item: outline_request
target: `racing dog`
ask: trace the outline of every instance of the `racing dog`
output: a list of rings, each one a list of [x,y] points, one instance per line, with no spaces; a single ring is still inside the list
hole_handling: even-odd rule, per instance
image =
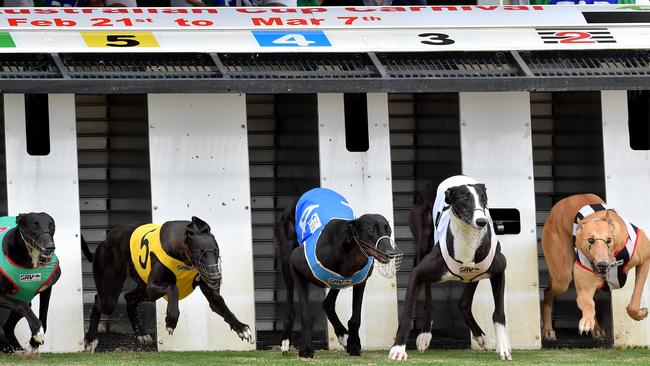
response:
[[[86,338],[86,349],[92,353],[98,345],[97,330],[101,314],[112,314],[127,275],[135,280],[138,287],[124,295],[127,305],[127,314],[138,340],[144,343],[152,342],[151,336],[144,333],[144,328],[139,313],[139,304],[144,301],[152,302],[162,297],[168,301],[165,321],[168,333],[172,334],[177,325],[179,314],[178,302],[190,294],[198,285],[208,301],[212,310],[223,318],[242,340],[253,342],[253,337],[249,326],[239,321],[229,309],[220,294],[221,274],[221,262],[217,243],[207,223],[196,217],[192,217],[191,221],[169,221],[161,225],[154,224],[117,226],[109,231],[105,242],[101,243],[93,256],[86,247],[84,252],[93,264],[93,274],[97,288],[97,292],[91,314],[89,328]]]
[[[628,272],[635,267],[636,275],[632,297],[626,309],[629,316],[638,321],[645,319],[648,313],[647,308],[640,308],[640,301],[650,265],[650,243],[644,231],[633,225],[604,203],[601,198],[593,194],[579,194],[562,199],[553,206],[543,228],[542,245],[550,277],[550,286],[544,290],[543,311],[543,336],[545,340],[557,340],[552,325],[552,311],[555,297],[565,292],[573,277],[577,295],[576,302],[583,315],[579,323],[579,333],[591,333],[595,339],[604,338],[605,332],[595,320],[595,306],[593,298],[597,289],[609,290],[621,288],[625,285]]]
[[[58,259],[54,253],[55,247],[53,236],[55,232],[55,222],[47,213],[34,213],[20,214],[16,217],[0,217],[0,240],[1,244],[0,261],[0,320],[6,343],[3,347],[3,351],[12,351],[21,352],[22,348],[14,334],[14,330],[17,323],[21,318],[26,317],[32,335],[29,341],[32,351],[37,351],[39,346],[44,343],[44,333],[47,329],[47,317],[52,287],[58,280],[61,274]],[[35,315],[30,306],[30,302],[36,295],[40,295],[39,316]]]
[[[410,330],[413,311],[422,286],[427,283],[435,283],[447,281],[464,281],[466,285],[458,305],[459,309],[471,331],[473,337],[481,348],[490,349],[484,333],[474,318],[471,311],[473,298],[480,279],[490,278],[495,307],[493,318],[496,335],[496,350],[501,359],[511,360],[511,348],[506,329],[506,321],[504,309],[504,294],[506,259],[501,250],[487,206],[487,196],[485,186],[466,176],[454,176],[444,180],[438,185],[432,213],[433,248],[422,259],[413,270],[410,276],[406,294],[405,303],[401,316],[394,344],[389,353],[389,360],[405,360],[409,357],[406,352],[406,343]],[[423,351],[429,346],[431,334],[418,336],[418,350]]]
[[[401,262],[402,254],[391,239],[391,229],[389,223],[383,216],[376,214],[367,214],[355,219],[353,212],[345,198],[332,190],[321,188],[315,188],[302,195],[296,204],[286,209],[276,225],[274,235],[282,267],[283,276],[287,286],[286,310],[281,348],[284,353],[288,352],[294,319],[293,299],[294,283],[297,287],[301,313],[302,333],[299,350],[299,357],[314,358],[314,349],[312,343],[312,318],[308,308],[309,284],[330,289],[322,305],[340,343],[350,356],[359,356],[361,352],[361,344],[358,332],[360,326],[363,295],[367,279],[371,276],[375,259],[381,264],[376,267],[379,273],[387,277],[394,276]],[[336,314],[335,303],[340,290],[353,285],[353,312],[346,329]]]

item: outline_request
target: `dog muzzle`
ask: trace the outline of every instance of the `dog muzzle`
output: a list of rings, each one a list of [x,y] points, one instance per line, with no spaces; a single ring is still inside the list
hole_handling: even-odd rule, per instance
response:
[[[39,245],[37,241],[32,238],[19,229],[20,234],[23,241],[25,245],[34,267],[40,267],[48,265],[51,263],[54,253],[54,249],[45,248]]]
[[[384,277],[389,279],[395,277],[402,263],[403,253],[395,244],[389,236],[383,236],[378,238],[374,245],[371,244],[359,239],[355,238],[361,249],[367,256],[371,256],[375,258],[375,267],[379,274]],[[389,240],[391,245],[392,251],[389,253],[383,251],[378,248],[379,242],[383,240]]]
[[[216,263],[208,264],[204,264],[205,254],[209,253],[214,251],[203,251],[192,257],[191,256],[190,260],[192,264],[198,271],[202,281],[209,287],[213,289],[219,289],[222,281],[222,272],[221,259],[218,255]]]

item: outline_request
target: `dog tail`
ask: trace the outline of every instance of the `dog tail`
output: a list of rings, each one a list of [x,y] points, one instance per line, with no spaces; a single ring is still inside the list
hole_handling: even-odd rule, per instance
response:
[[[89,262],[93,262],[94,256],[94,255],[90,250],[87,243],[84,238],[82,234],[80,237],[81,237],[80,242],[81,240],[81,248],[84,255]]]

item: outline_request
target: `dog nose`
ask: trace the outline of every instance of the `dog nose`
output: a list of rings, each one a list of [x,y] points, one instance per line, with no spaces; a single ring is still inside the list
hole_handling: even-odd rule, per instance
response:
[[[476,225],[480,227],[482,227],[486,226],[487,222],[488,221],[484,218],[478,218],[476,221]]]
[[[597,270],[602,273],[606,272],[609,266],[607,262],[601,261],[596,264]]]

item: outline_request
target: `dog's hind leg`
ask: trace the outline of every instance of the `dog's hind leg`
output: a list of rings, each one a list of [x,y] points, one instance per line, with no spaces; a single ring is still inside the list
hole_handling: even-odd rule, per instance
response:
[[[98,344],[97,336],[97,332],[99,324],[101,317],[101,313],[98,307],[98,295],[96,294],[94,299],[94,303],[91,312],[88,331],[85,338],[85,350],[89,352],[94,353],[96,348]]]
[[[340,290],[336,289],[330,289],[327,295],[322,304],[323,309],[324,309],[328,319],[332,325],[339,342],[344,348],[347,348],[348,341],[349,335],[348,331],[342,323],[339,318],[336,312],[335,306],[336,300]]]
[[[294,305],[294,282],[291,271],[289,260],[290,251],[281,257],[282,275],[286,285],[286,299],[285,304],[286,308],[284,314],[282,340],[281,347],[282,352],[286,354],[289,350],[291,337],[293,330],[295,314]]]
[[[304,278],[301,274],[294,270],[293,273],[297,288],[300,306],[301,316],[302,332],[299,350],[299,357],[310,358],[314,358],[314,348],[312,342],[313,319],[312,318],[309,309],[309,284],[306,278]]]
[[[22,317],[21,315],[15,312],[11,312],[8,317],[3,326],[3,329],[7,343],[11,352],[17,352],[23,350],[22,346],[20,344],[15,335],[15,328],[17,324]]]
[[[489,345],[484,333],[476,321],[472,313],[472,306],[473,298],[479,282],[471,282],[466,284],[458,304],[458,309],[462,315],[467,325],[470,329],[473,337],[479,346],[489,351]]]
[[[424,316],[422,325],[420,333],[417,337],[416,342],[417,349],[421,352],[424,352],[429,347],[432,337],[431,329],[432,327],[432,323],[433,303],[431,289],[431,283],[425,283],[423,284],[425,296],[424,301]]]
[[[144,327],[139,307],[140,303],[149,299],[146,291],[146,287],[139,282],[137,287],[124,295],[126,303],[128,317],[138,341],[144,344],[152,344],[153,342],[151,335],[145,334]]]
[[[571,244],[559,244],[571,239],[563,238],[558,234],[552,231],[545,226],[542,237],[542,244],[549,273],[549,286],[544,291],[542,319],[542,336],[544,341],[556,341],[556,336],[552,322],[552,315],[555,298],[560,295],[566,292],[572,279],[573,264],[575,257]]]

